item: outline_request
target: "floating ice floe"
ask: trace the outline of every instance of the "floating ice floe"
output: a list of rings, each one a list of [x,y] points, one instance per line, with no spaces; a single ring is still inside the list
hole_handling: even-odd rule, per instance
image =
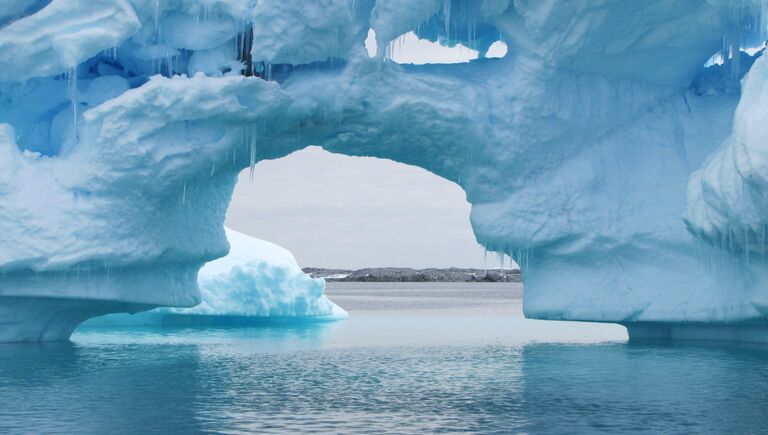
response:
[[[84,323],[90,326],[108,325],[113,326],[162,325],[245,325],[274,323],[339,320],[347,317],[346,311],[328,299],[324,293],[326,280],[311,278],[302,271],[289,251],[272,243],[257,239],[230,229],[225,230],[231,247],[228,255],[206,264],[200,271],[198,278],[201,296],[201,303],[191,308],[160,308],[135,314],[113,314],[92,319]]]

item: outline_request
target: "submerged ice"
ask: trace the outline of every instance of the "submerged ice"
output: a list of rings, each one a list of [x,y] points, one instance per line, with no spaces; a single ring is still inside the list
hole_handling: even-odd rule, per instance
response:
[[[65,339],[78,322],[106,313],[145,311],[160,306],[205,310],[209,294],[196,274],[203,264],[228,253],[223,220],[238,172],[262,159],[278,158],[311,144],[344,154],[382,157],[423,167],[462,186],[473,206],[471,218],[476,237],[487,249],[511,255],[524,268],[526,316],[538,318],[610,321],[632,325],[743,322],[763,323],[768,312],[768,265],[764,259],[768,217],[765,112],[766,67],[762,52],[767,33],[764,1],[603,1],[583,2],[322,0],[315,2],[220,0],[177,0],[41,1],[15,0],[0,15],[0,297],[1,340]],[[479,59],[464,64],[400,65],[388,58],[394,45],[408,34],[449,47],[462,46],[477,52]],[[508,50],[503,58],[483,58],[500,39]],[[372,58],[364,47],[370,33],[379,47]]]

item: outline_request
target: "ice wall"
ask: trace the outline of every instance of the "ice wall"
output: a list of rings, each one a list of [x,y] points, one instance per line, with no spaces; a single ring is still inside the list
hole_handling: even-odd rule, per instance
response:
[[[768,272],[762,259],[765,213],[760,148],[765,141],[763,119],[764,61],[739,52],[742,47],[759,56],[765,36],[765,3],[758,1],[559,1],[455,0],[412,2],[376,0],[322,0],[314,2],[211,0],[15,1],[0,18],[0,196],[0,315],[4,320],[0,340],[64,338],[79,321],[102,313],[146,310],[157,306],[192,307],[200,301],[196,275],[202,264],[228,252],[222,223],[237,172],[261,159],[278,158],[312,143],[340,153],[383,157],[423,167],[462,186],[473,206],[472,222],[477,238],[487,249],[511,254],[525,269],[525,314],[536,318],[595,320],[647,325],[687,322],[763,322]],[[401,66],[387,60],[385,48],[409,31],[446,45],[462,44],[483,53],[498,38],[508,45],[508,55],[459,65]],[[377,34],[378,56],[369,59],[363,44],[370,28]],[[718,52],[725,63],[703,67]]]

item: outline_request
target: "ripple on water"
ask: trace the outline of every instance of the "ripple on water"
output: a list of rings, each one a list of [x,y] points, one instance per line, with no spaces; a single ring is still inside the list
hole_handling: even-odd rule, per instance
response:
[[[360,285],[330,288],[331,297],[358,301],[349,320],[339,323],[250,328],[164,328],[84,330],[77,333],[72,344],[0,345],[0,432],[116,433],[281,432],[407,433],[456,432],[620,433],[638,431],[657,433],[757,433],[768,427],[768,347],[649,344],[627,344],[625,329],[614,325],[532,321],[519,318],[519,287],[469,286]]]
[[[504,432],[519,431],[555,433],[648,431],[665,432],[755,432],[768,425],[764,408],[768,393],[768,354],[764,348],[608,344],[496,346],[376,347],[294,351],[270,353],[216,344],[8,346],[0,357],[0,431],[89,432],[225,431],[236,432],[374,432],[389,431],[421,433],[439,431]]]

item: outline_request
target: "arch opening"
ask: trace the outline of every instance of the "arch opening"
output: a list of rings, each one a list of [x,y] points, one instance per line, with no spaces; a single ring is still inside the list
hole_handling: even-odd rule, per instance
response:
[[[355,157],[327,152],[318,146],[311,146],[276,160],[263,160],[256,164],[253,180],[248,170],[241,172],[228,210],[225,224],[233,229],[274,242],[291,250],[303,267],[354,269],[377,267],[440,268],[454,267],[480,269],[516,268],[514,261],[505,254],[487,253],[476,241],[469,220],[470,206],[461,187],[422,168],[375,157]]]

